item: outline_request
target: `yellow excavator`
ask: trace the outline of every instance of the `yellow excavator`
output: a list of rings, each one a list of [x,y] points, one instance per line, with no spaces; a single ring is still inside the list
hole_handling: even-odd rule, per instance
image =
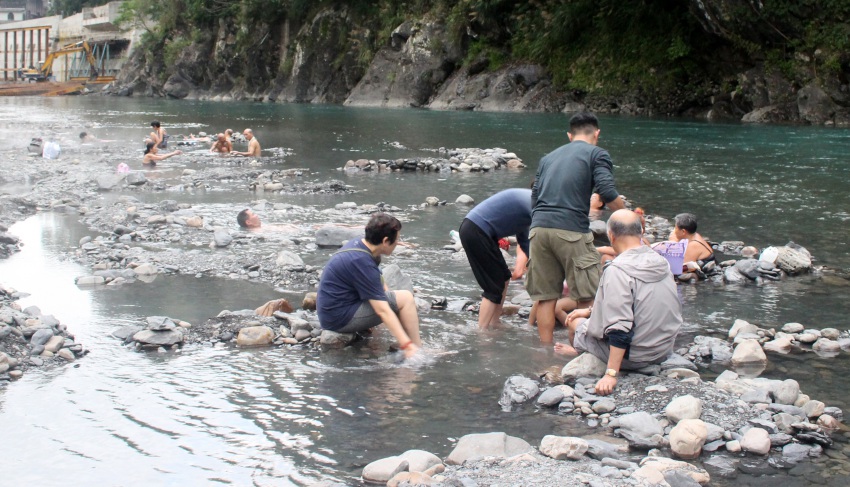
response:
[[[90,46],[85,40],[79,42],[65,45],[60,49],[49,54],[38,68],[33,67],[19,70],[19,76],[22,80],[39,82],[48,80],[52,75],[52,66],[55,60],[59,57],[78,52],[84,52],[91,69],[90,79],[96,79],[98,75],[96,62]],[[76,77],[71,80],[79,80]]]

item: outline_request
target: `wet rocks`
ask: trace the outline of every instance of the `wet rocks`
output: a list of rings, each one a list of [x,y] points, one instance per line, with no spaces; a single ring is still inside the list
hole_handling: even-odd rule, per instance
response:
[[[731,359],[733,366],[749,365],[756,364],[763,364],[767,362],[767,358],[758,341],[753,339],[747,339],[738,344]]]
[[[583,353],[565,365],[561,374],[565,381],[573,380],[584,377],[591,377],[598,378],[602,376],[607,368],[607,364],[590,353]]]
[[[227,230],[223,229],[219,229],[214,231],[213,238],[213,242],[215,247],[226,247],[233,242],[233,238]]]
[[[262,326],[251,326],[240,329],[236,340],[237,346],[244,347],[254,347],[270,345],[274,340],[274,333],[270,327],[260,325]]]
[[[644,449],[656,448],[664,444],[664,430],[660,423],[653,417],[644,411],[640,411],[621,416],[611,421],[609,425],[613,429],[615,433],[625,438],[631,446]]]
[[[441,157],[412,158],[404,158],[391,160],[385,159],[372,160],[368,159],[348,160],[340,170],[349,174],[374,171],[418,171],[438,173],[459,172],[463,173],[476,172],[488,172],[501,169],[519,169],[527,167],[515,154],[499,148],[489,149],[466,148],[449,150],[441,147],[437,151]]]
[[[501,398],[499,403],[503,410],[509,411],[513,405],[523,403],[536,396],[539,392],[538,384],[532,380],[522,376],[512,376],[506,382],[504,386]]]
[[[315,242],[318,247],[323,248],[338,248],[351,239],[363,237],[363,228],[358,228],[344,227],[328,225],[322,227],[315,232]]]

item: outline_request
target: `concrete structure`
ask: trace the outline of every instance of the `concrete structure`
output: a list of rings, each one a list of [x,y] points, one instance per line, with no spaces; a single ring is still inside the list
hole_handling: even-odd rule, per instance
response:
[[[66,18],[59,16],[46,17],[0,24],[0,81],[14,81],[20,79],[19,70],[31,67],[38,68],[45,60],[49,53],[56,51],[69,44],[85,40],[92,47],[94,56],[98,64],[98,74],[107,76],[117,74],[127,56],[131,42],[139,35],[134,31],[122,32],[116,22],[122,2],[117,1],[101,6],[84,8],[82,12]],[[72,78],[88,78],[90,66],[81,52],[57,58],[53,65],[53,76],[58,81],[67,81]],[[26,0],[32,2],[37,0]]]

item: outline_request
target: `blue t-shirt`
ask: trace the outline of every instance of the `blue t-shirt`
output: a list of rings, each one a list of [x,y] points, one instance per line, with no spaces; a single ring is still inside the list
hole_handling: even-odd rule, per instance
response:
[[[342,328],[350,321],[361,304],[369,300],[388,300],[383,286],[381,272],[376,261],[361,239],[352,239],[333,255],[323,270],[317,293],[317,311],[320,323],[323,329],[334,331]]]
[[[529,256],[529,242],[528,238],[532,215],[531,189],[512,188],[502,191],[488,198],[476,206],[465,216],[491,237],[497,239],[515,235],[518,244],[525,254]]]

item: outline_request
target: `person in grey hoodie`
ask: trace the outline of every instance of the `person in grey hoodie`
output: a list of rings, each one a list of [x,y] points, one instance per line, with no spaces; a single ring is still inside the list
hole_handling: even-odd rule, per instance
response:
[[[578,352],[587,352],[608,363],[605,375],[596,383],[596,394],[609,395],[617,384],[617,377],[621,369],[638,369],[664,361],[673,350],[676,337],[682,324],[681,307],[668,261],[641,242],[642,230],[640,215],[625,209],[615,212],[608,221],[608,236],[617,256],[604,270],[598,286],[595,303],[591,308],[574,310],[566,318],[572,345],[557,343],[555,351],[569,356]]]

